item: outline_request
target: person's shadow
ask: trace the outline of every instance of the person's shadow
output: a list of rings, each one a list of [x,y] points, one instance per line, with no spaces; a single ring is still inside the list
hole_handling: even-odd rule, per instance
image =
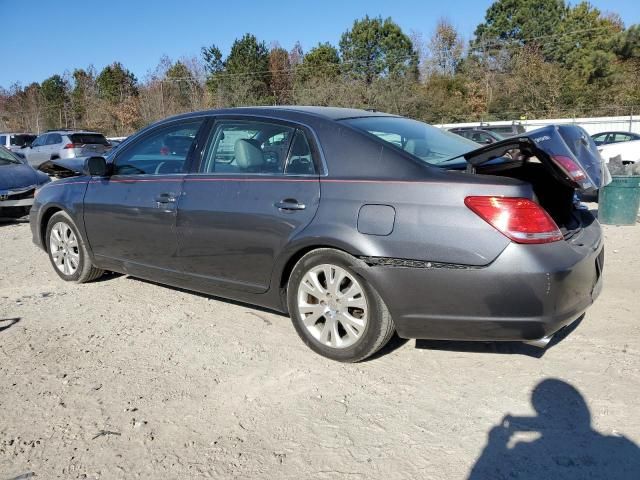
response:
[[[580,392],[571,385],[558,379],[546,379],[537,385],[532,393],[532,404],[538,415],[531,417],[515,417],[507,414],[499,424],[491,429],[488,436],[488,443],[470,473],[469,480],[523,479],[527,480],[554,479],[609,479],[613,480],[640,479],[640,447],[622,435],[604,435],[592,429],[590,411]],[[518,436],[536,437],[533,441],[517,440]]]

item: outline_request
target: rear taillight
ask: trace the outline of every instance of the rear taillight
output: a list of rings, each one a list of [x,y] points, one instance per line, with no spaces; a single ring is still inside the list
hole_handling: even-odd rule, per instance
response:
[[[570,158],[565,156],[557,155],[552,156],[553,159],[570,179],[580,184],[586,180],[587,180],[587,176],[585,172],[580,165]]]
[[[530,244],[547,243],[562,240],[563,236],[555,222],[540,205],[526,198],[512,197],[482,196],[465,197],[465,205],[484,220],[514,242]]]
[[[68,143],[62,148],[66,149],[81,148],[82,146],[82,144],[74,143]]]

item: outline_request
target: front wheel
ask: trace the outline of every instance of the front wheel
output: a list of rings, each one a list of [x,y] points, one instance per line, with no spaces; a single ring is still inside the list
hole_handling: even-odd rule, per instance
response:
[[[302,340],[313,350],[330,359],[346,362],[355,362],[365,359],[383,347],[393,335],[394,325],[387,308],[379,294],[364,278],[355,273],[355,268],[366,266],[363,262],[342,251],[330,249],[317,249],[303,256],[293,269],[288,285],[288,307],[293,324]]]
[[[55,271],[63,280],[84,283],[97,279],[103,274],[103,270],[96,268],[91,262],[85,243],[73,221],[69,215],[62,211],[54,214],[48,222],[46,236],[48,256]]]

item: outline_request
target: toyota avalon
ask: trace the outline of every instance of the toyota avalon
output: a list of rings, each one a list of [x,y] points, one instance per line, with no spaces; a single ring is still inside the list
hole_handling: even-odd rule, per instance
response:
[[[574,203],[575,191],[595,191],[607,178],[594,142],[579,126],[551,126],[483,146],[415,120],[378,112],[324,107],[262,107],[193,112],[163,120],[138,132],[106,157],[89,157],[78,173],[40,188],[31,213],[33,241],[47,252],[54,270],[63,280],[81,283],[96,279],[107,270],[289,313],[299,337],[315,352],[338,361],[360,361],[380,349],[395,332],[402,338],[543,342],[582,315],[598,295],[602,284],[603,244],[600,226],[592,214]]]

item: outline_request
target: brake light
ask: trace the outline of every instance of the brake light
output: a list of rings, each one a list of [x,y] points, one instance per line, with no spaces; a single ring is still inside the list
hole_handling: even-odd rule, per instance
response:
[[[552,158],[560,167],[569,178],[578,183],[580,183],[587,180],[587,176],[585,172],[579,164],[569,157],[558,155],[552,156]]]
[[[66,149],[81,148],[82,146],[82,144],[74,143],[68,143],[62,148]]]
[[[530,199],[515,197],[479,196],[465,197],[465,205],[484,220],[511,240],[517,243],[534,244],[555,242],[563,239],[563,236],[555,222],[541,206]]]

